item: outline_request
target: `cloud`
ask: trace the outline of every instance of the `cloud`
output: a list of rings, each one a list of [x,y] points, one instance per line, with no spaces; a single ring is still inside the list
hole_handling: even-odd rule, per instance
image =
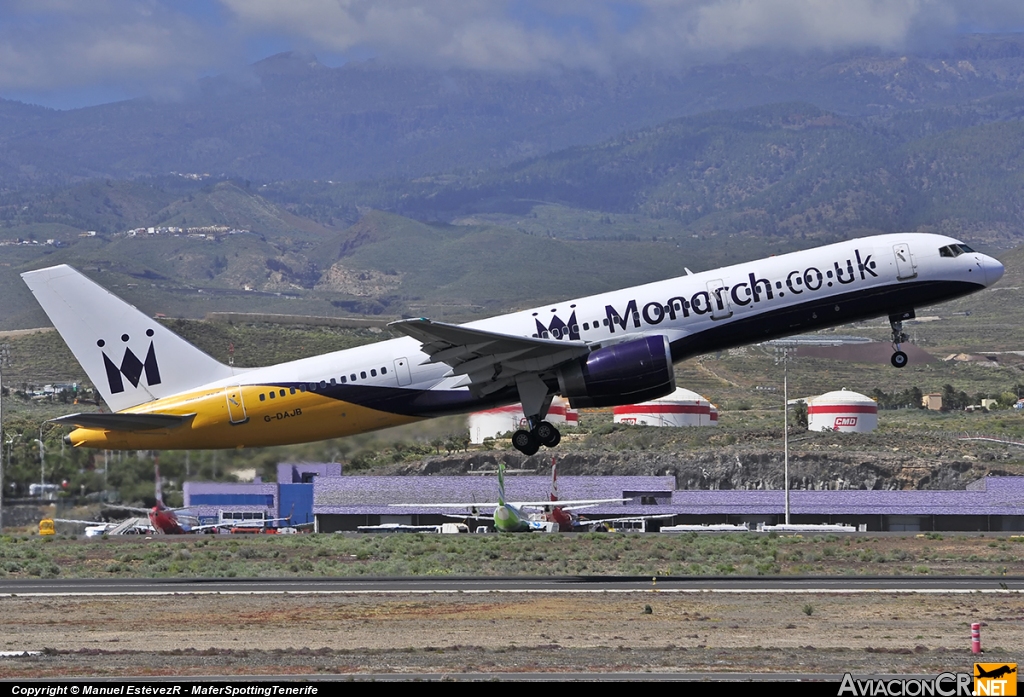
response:
[[[152,93],[176,88],[194,81],[201,74],[224,63],[227,55],[224,41],[218,41],[210,23],[197,20],[155,0],[92,0],[85,2],[70,0],[38,0],[34,2],[2,2],[0,8],[0,91],[55,91],[91,86],[114,86],[126,92]]]
[[[973,30],[1012,30],[1024,27],[1024,3],[1014,0],[828,0],[574,0],[550,1],[436,0],[220,0],[245,31],[281,31],[308,48],[344,53],[358,51],[386,58],[436,65],[524,71],[547,68],[582,67],[603,70],[620,62],[640,60],[658,65],[678,60],[713,59],[752,49],[835,50],[869,47],[896,51],[925,34],[950,34],[967,26]]]
[[[229,71],[277,50],[297,49],[344,58],[369,56],[419,65],[523,72],[580,68],[606,72],[622,65],[669,66],[724,58],[756,48],[829,51],[872,47],[892,51],[962,31],[1015,31],[1024,29],[1024,4],[1018,0],[633,0],[88,0],[0,0],[0,94],[55,92],[105,87],[126,94],[172,95],[205,74]]]

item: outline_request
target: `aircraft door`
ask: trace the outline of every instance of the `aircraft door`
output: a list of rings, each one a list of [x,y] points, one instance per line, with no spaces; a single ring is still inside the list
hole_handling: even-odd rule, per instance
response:
[[[394,359],[394,366],[395,372],[399,386],[404,386],[412,383],[408,359],[405,357]]]
[[[234,425],[242,424],[248,421],[248,417],[245,408],[240,385],[226,387],[224,392],[227,406],[230,423]]]
[[[916,277],[917,274],[916,267],[913,257],[909,249],[909,245],[905,243],[901,243],[893,246],[897,269],[897,280],[904,280]]]
[[[722,280],[714,280],[707,283],[708,294],[710,299],[712,319],[717,320],[724,319],[732,316],[733,313],[727,289]]]

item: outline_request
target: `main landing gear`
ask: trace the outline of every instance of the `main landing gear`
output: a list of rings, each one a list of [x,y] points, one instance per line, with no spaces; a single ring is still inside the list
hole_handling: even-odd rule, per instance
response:
[[[544,420],[550,407],[552,397],[546,384],[535,374],[524,374],[516,377],[516,384],[526,417],[528,428],[515,431],[512,437],[512,444],[518,450],[528,456],[536,454],[541,446],[554,447],[562,440],[559,431],[550,423]]]
[[[908,364],[908,357],[906,353],[901,350],[901,344],[908,341],[909,337],[903,332],[903,319],[912,319],[915,315],[914,311],[910,311],[903,313],[890,315],[889,318],[892,334],[892,345],[894,352],[891,358],[891,364],[897,368],[901,368]]]
[[[560,432],[550,423],[546,421],[537,422],[532,419],[527,420],[531,423],[537,424],[529,430],[521,429],[514,432],[512,438],[512,444],[518,450],[528,456],[536,454],[542,445],[549,448],[557,446],[560,442],[561,438]]]

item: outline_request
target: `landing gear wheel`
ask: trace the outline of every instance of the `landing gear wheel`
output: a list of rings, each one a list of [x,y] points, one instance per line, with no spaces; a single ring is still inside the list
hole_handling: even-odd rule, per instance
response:
[[[534,430],[534,433],[541,444],[549,448],[557,446],[561,439],[560,433],[553,425],[545,421],[541,421]]]
[[[891,358],[891,364],[897,368],[903,368],[908,362],[908,358],[906,353],[901,350],[901,344],[907,342],[909,337],[903,330],[903,318],[914,319],[914,313],[912,311],[902,313],[888,316],[889,318],[892,334],[892,346],[894,353]]]
[[[514,432],[512,438],[512,444],[518,450],[528,456],[532,456],[539,450],[540,442],[536,435],[532,432],[520,429]]]

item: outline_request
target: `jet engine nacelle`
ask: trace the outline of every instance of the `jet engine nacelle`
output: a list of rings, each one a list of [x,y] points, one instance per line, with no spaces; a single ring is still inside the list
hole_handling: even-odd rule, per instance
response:
[[[620,343],[595,350],[585,357],[559,370],[557,377],[561,394],[576,408],[618,406],[651,400],[672,393],[676,388],[669,340],[664,335],[655,335]]]

